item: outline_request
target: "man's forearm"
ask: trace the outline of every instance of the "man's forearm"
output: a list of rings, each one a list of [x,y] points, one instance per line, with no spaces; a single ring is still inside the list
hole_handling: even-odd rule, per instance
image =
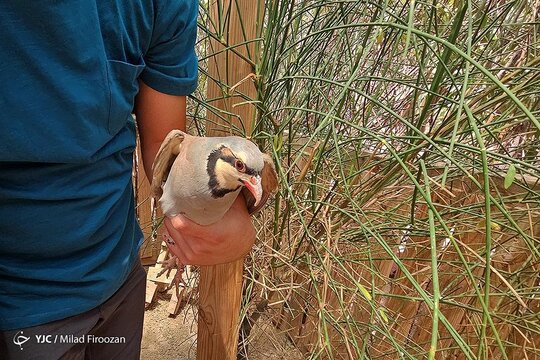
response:
[[[135,102],[135,110],[139,132],[144,169],[148,179],[152,181],[152,165],[156,155],[163,140],[170,131],[174,129],[185,130],[186,124],[186,96],[177,96],[161,93],[149,87],[141,81],[140,84],[140,89]]]

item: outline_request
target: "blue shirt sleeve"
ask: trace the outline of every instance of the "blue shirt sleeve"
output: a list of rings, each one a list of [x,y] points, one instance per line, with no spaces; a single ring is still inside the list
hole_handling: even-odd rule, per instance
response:
[[[189,95],[196,89],[197,85],[198,64],[195,52],[195,45],[197,29],[198,0],[166,0],[161,3],[157,10],[153,32],[149,48],[144,57],[146,66],[140,77],[143,82],[157,91],[173,95]]]

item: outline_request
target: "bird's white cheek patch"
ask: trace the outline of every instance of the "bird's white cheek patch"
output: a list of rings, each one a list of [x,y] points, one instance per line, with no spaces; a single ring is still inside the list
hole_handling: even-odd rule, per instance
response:
[[[229,174],[231,169],[232,169],[231,165],[227,163],[221,159],[218,159],[216,163],[215,171],[215,175],[217,179],[219,187],[222,188],[227,188],[234,187],[235,184],[229,184],[228,176],[225,175]]]

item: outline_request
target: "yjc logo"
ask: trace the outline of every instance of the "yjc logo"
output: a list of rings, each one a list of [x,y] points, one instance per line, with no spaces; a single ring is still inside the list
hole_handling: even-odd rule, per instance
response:
[[[21,351],[23,349],[22,345],[27,342],[30,338],[31,337],[24,336],[24,334],[22,330],[21,330],[14,335],[13,340],[14,344],[19,346]]]

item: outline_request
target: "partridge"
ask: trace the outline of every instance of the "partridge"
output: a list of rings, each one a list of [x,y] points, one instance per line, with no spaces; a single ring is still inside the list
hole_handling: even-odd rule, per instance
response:
[[[170,218],[180,214],[201,225],[207,225],[219,221],[230,207],[240,192],[245,196],[249,212],[254,213],[264,205],[273,191],[277,188],[277,177],[274,165],[270,156],[261,152],[253,142],[237,136],[219,137],[204,137],[192,136],[179,130],[172,130],[165,138],[156,156],[153,166],[152,193],[159,201],[163,213]]]
[[[271,194],[277,187],[277,176],[273,162],[270,156],[261,152],[253,142],[237,136],[219,137],[204,137],[192,136],[179,130],[172,130],[162,143],[153,165],[153,176],[151,188],[153,196],[158,199],[164,215],[171,217],[182,215],[201,225],[208,225],[219,221],[229,209],[241,191],[244,195],[249,213],[252,214],[263,207]],[[180,265],[177,259],[171,258],[165,268]],[[177,287],[179,279],[176,279]]]

